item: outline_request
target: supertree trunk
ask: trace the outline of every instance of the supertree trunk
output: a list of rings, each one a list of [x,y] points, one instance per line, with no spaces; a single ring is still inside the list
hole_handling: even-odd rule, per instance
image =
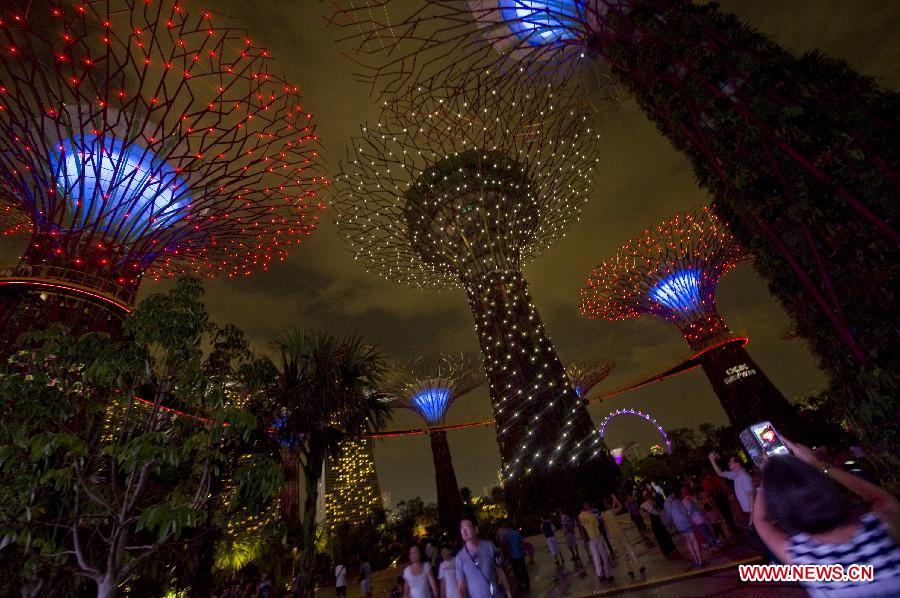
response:
[[[498,272],[494,271],[468,282],[466,286],[487,373],[504,476],[507,480],[504,489],[508,512],[522,523],[547,511],[577,500],[578,488],[599,493],[601,481],[611,479],[602,443],[584,406],[570,385],[563,366],[543,328],[540,317],[531,300],[524,277],[517,271]],[[600,458],[591,458],[598,449]]]
[[[591,49],[611,63],[612,71],[675,146],[689,156],[699,181],[716,195],[715,209],[728,221],[736,238],[756,256],[755,267],[796,322],[798,331],[809,341],[839,394],[847,401],[851,417],[886,454],[900,454],[897,403],[900,353],[897,349],[900,307],[896,285],[900,269],[900,185],[898,145],[900,98],[843,64],[812,54],[797,58],[711,5],[698,6],[683,0],[636,0],[620,13],[610,14],[609,27],[595,38]]]
[[[454,530],[458,527],[463,508],[463,504],[453,466],[447,435],[445,431],[435,431],[429,433],[435,469],[439,519],[442,527],[453,535]]]
[[[751,424],[766,420],[772,421],[778,429],[801,439],[802,430],[795,410],[749,355],[739,342],[729,342],[701,354],[700,363],[734,428],[739,431]]]

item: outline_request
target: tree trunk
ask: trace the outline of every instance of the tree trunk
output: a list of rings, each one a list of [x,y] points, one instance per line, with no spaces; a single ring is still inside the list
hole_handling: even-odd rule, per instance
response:
[[[504,487],[508,512],[521,524],[537,519],[541,514],[578,500],[579,487],[594,494],[608,488],[615,475],[604,458],[605,449],[585,407],[574,391],[530,297],[524,277],[517,271],[493,271],[465,283],[480,343],[489,384],[504,475],[507,481]]]
[[[314,439],[310,439],[309,444],[310,448],[303,469],[306,485],[306,491],[303,506],[303,518],[300,523],[301,539],[301,558],[299,570],[305,589],[305,593],[308,598],[313,598],[315,586],[316,550],[315,546],[316,528],[316,513],[318,498],[318,486],[322,473],[325,459],[324,446]]]
[[[463,509],[463,504],[454,470],[446,430],[429,432],[435,470],[439,518],[441,526],[454,537]]]
[[[116,579],[108,573],[101,580],[95,580],[97,584],[97,598],[115,598],[118,593],[118,583]]]
[[[738,342],[730,342],[704,353],[700,358],[701,365],[730,420],[731,425],[739,431],[752,424],[767,420],[772,421],[776,428],[795,438],[803,438],[801,425],[796,411]]]

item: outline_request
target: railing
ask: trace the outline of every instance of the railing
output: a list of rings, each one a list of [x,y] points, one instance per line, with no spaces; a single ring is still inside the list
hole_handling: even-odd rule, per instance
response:
[[[0,267],[0,284],[14,282],[42,284],[54,284],[116,303],[126,309],[134,304],[136,297],[136,289],[119,284],[109,278],[58,266],[21,264],[14,266]]]

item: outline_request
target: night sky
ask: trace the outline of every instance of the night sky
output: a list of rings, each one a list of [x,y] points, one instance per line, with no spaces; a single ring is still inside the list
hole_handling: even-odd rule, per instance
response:
[[[585,320],[578,315],[578,289],[594,265],[628,239],[676,212],[708,204],[709,196],[696,186],[688,163],[630,101],[622,109],[596,120],[602,135],[602,154],[591,199],[565,239],[524,269],[533,299],[562,360],[604,358],[616,361],[614,373],[597,387],[602,392],[671,366],[691,353],[676,327],[664,321],[648,318],[615,323]],[[257,350],[263,350],[287,328],[297,325],[339,334],[358,333],[397,360],[435,352],[478,352],[478,345],[464,291],[433,292],[403,287],[367,273],[357,264],[332,223],[333,211],[323,213],[323,226],[284,263],[240,281],[214,281],[207,284],[207,303],[214,318],[221,324],[231,322],[244,329]],[[349,139],[363,121],[376,117],[367,87],[353,79],[353,67],[335,42],[341,33],[325,26],[331,3],[312,0],[227,0],[211,4],[249,29],[253,41],[268,46],[289,79],[301,85],[307,110],[313,113],[332,177]],[[728,0],[721,5],[795,53],[818,48],[897,90],[900,83],[900,2],[864,1]],[[791,322],[750,265],[742,265],[723,279],[718,296],[718,309],[733,331],[751,337],[747,350],[787,397],[797,397],[823,389],[825,381],[803,341],[781,339]],[[595,423],[613,409],[630,406],[650,413],[667,429],[728,421],[702,372],[698,370],[590,406]],[[382,490],[390,492],[393,503],[419,495],[428,502],[435,499],[432,459],[426,436],[377,441],[376,458]],[[492,426],[449,433],[458,482],[478,494],[497,481],[499,459]],[[661,440],[651,425],[637,418],[619,418],[609,426],[606,443],[613,448],[636,440],[646,448]],[[456,402],[447,419],[451,423],[490,416],[490,403],[485,386]],[[389,427],[406,428],[420,424],[413,414],[399,411]],[[18,246],[5,242],[0,253],[2,263],[14,263]],[[169,287],[148,279],[141,288],[143,296]]]

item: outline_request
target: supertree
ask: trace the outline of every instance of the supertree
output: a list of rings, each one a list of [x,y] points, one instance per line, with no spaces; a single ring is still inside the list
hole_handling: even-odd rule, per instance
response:
[[[599,439],[582,404],[573,391],[528,292],[521,268],[562,235],[587,198],[591,169],[597,161],[597,138],[575,106],[546,87],[522,96],[508,97],[477,86],[464,94],[438,87],[419,86],[386,104],[377,126],[362,128],[362,134],[352,140],[352,149],[343,174],[335,179],[338,225],[368,269],[394,281],[427,288],[463,287],[468,295],[490,388],[509,510],[523,516],[571,497],[571,486],[559,483],[560,476],[571,475],[587,483],[591,473],[603,469],[587,461],[600,448]]]
[[[584,400],[594,387],[611,374],[615,366],[614,362],[606,360],[577,360],[569,363],[566,367],[566,374],[577,396]]]
[[[900,304],[895,282],[900,274],[900,173],[898,145],[900,97],[842,63],[813,52],[796,57],[711,3],[686,0],[434,0],[411,8],[396,0],[341,0],[335,18],[359,44],[354,54],[363,75],[379,93],[412,80],[447,81],[463,86],[473,85],[472,73],[490,72],[497,88],[530,86],[561,77],[607,106],[611,87],[627,92],[677,148],[688,156],[700,183],[712,192],[716,212],[727,220],[738,240],[755,255],[754,266],[795,321],[828,373],[834,390],[846,399],[848,413],[887,454],[900,454],[896,397],[900,384],[897,344]]]
[[[27,235],[29,242],[17,266],[3,270],[0,276],[1,324],[8,347],[22,331],[37,322],[60,321],[75,330],[104,329],[114,332],[133,304],[142,278],[195,272],[203,276],[244,276],[285,258],[290,246],[307,237],[316,225],[321,204],[315,194],[326,181],[318,172],[317,135],[296,87],[270,71],[270,55],[238,29],[214,27],[210,11],[188,11],[177,1],[98,0],[51,6],[45,12],[33,4],[24,12],[5,11],[0,21],[4,50],[0,54],[0,214],[5,233]]]
[[[585,317],[619,320],[651,315],[666,319],[677,326],[700,363],[732,424],[737,430],[762,420],[770,420],[791,431],[797,430],[796,415],[791,406],[744,349],[746,339],[733,336],[716,309],[715,294],[721,277],[749,256],[737,243],[728,229],[707,207],[694,213],[680,214],[624,244],[614,256],[604,261],[592,271],[581,291],[580,311]]]
[[[469,393],[484,382],[484,374],[477,358],[461,355],[439,355],[431,357],[421,357],[396,369],[395,375],[385,392],[395,398],[397,404],[418,414],[425,422],[428,427],[439,426],[444,423],[446,413],[455,401]],[[454,531],[458,525],[463,509],[463,504],[453,466],[446,430],[432,430],[428,432],[430,438],[436,478],[439,519],[443,529]]]

